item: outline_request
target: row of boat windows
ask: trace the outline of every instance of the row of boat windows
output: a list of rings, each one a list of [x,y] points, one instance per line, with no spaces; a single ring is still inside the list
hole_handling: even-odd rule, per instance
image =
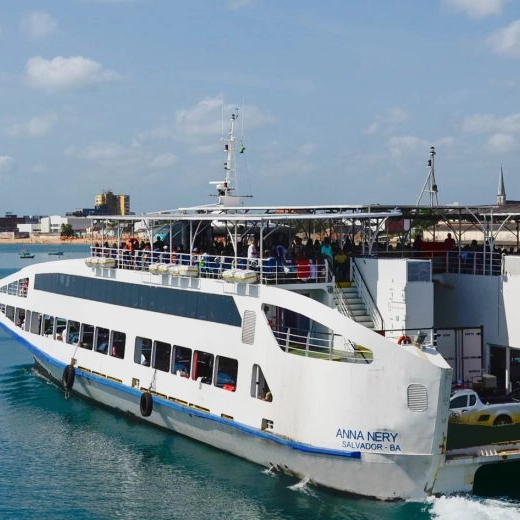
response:
[[[27,297],[28,290],[29,280],[28,278],[24,278],[0,287],[0,293],[4,293],[15,296],[22,297]]]
[[[236,391],[238,368],[238,361],[235,359],[160,341],[138,336],[135,341],[133,356],[134,363],[150,367],[159,371],[171,373],[181,377],[189,378],[230,391]],[[9,319],[25,331],[44,336],[104,355],[124,359],[127,345],[126,333],[122,332],[36,312],[7,305],[0,304],[0,310]],[[254,365],[251,386],[251,397],[272,401],[271,393],[260,367]]]

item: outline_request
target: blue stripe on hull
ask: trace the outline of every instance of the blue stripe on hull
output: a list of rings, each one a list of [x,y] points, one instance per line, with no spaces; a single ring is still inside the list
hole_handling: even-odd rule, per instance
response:
[[[284,439],[272,434],[205,412],[190,407],[186,407],[154,395],[153,398],[159,405],[184,413],[202,418],[206,420],[217,422],[252,436],[271,441],[289,448],[295,450],[308,453],[328,456],[361,459],[361,452],[357,451],[344,451],[315,447],[287,439]],[[103,385],[139,398],[142,393],[140,390],[109,380],[88,372],[76,368],[76,376],[93,381],[100,385]],[[50,364],[60,368],[65,368],[65,364],[57,361],[40,350],[19,335],[11,329],[0,323],[0,327],[5,330],[18,341],[27,347],[30,352],[36,357],[44,360]]]

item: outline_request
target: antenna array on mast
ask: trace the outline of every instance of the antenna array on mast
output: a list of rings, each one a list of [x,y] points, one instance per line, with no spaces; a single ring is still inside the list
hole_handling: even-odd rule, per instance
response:
[[[436,154],[434,146],[431,146],[429,154],[431,158],[428,160],[429,172],[428,176],[416,204],[418,207],[422,198],[425,193],[429,194],[429,201],[430,207],[438,207],[438,187],[435,178],[435,156]]]

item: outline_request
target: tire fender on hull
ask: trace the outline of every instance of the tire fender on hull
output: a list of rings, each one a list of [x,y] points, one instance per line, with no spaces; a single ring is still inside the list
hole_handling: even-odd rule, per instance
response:
[[[61,379],[63,390],[69,391],[71,390],[74,384],[75,376],[75,369],[73,365],[69,364],[64,368],[62,376],[62,381]]]
[[[153,399],[152,394],[148,392],[145,392],[141,394],[140,403],[140,412],[143,417],[149,417],[151,414],[153,410]]]

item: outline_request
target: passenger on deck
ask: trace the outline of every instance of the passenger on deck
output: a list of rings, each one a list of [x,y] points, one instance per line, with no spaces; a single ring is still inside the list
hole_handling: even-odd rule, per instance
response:
[[[445,246],[447,251],[454,249],[455,247],[455,241],[452,237],[451,233],[448,233],[446,238],[444,241]]]
[[[337,252],[334,258],[334,270],[336,278],[336,281],[344,281],[348,279],[348,258],[344,248]]]
[[[296,272],[297,280],[307,282],[311,277],[311,272],[310,261],[307,257],[303,249],[299,254],[296,260]]]
[[[171,257],[168,246],[167,245],[163,245],[163,250],[161,254],[161,260],[160,258],[161,263],[170,263],[170,257]]]
[[[329,237],[325,237],[321,246],[320,250],[320,254],[323,259],[328,262],[330,268],[334,267],[333,266],[333,251],[330,239]]]
[[[258,246],[258,242],[255,238],[249,245],[247,251],[247,266],[250,267],[256,267],[258,264],[258,259],[260,255],[259,249]]]
[[[418,256],[421,250],[422,250],[423,244],[422,238],[420,234],[416,234],[413,244],[413,252],[414,250],[413,256]]]

